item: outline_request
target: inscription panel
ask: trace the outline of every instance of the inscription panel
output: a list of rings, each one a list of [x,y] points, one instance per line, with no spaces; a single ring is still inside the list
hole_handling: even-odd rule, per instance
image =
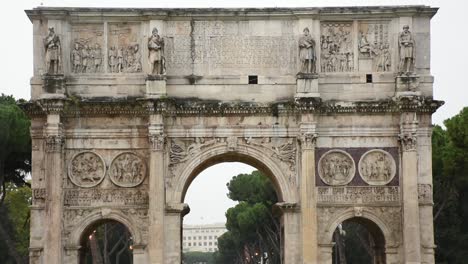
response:
[[[266,24],[264,31],[257,32],[248,21],[233,22],[225,21],[196,21],[194,22],[168,22],[166,30],[167,42],[167,62],[168,74],[177,74],[181,71],[185,74],[193,73],[199,75],[219,75],[224,74],[228,75],[245,74],[296,74],[296,69],[298,48],[296,47],[297,39],[293,34],[294,21],[272,21],[272,25]],[[273,24],[280,28],[273,28]],[[266,30],[271,26],[272,30]]]

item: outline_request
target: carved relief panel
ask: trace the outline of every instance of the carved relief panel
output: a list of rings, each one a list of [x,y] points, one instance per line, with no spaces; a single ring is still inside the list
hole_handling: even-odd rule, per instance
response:
[[[91,152],[81,152],[72,157],[68,169],[68,175],[70,180],[77,186],[86,188],[93,187],[99,184],[104,179],[106,171],[106,167],[104,161],[100,156],[95,153]]]
[[[354,60],[353,29],[353,24],[351,21],[343,22],[321,22],[321,38],[320,42],[321,48],[321,72],[349,72],[354,70]]]
[[[112,162],[109,171],[109,176],[111,181],[116,185],[122,187],[133,187],[137,186],[141,184],[145,178],[147,173],[147,167],[145,161],[141,158],[135,154],[130,152],[126,152],[118,155]]]
[[[70,55],[71,67],[71,71],[76,74],[87,73],[100,73],[104,71],[104,31],[103,24],[76,24],[72,26],[72,39]]]
[[[395,175],[396,171],[396,166],[395,162],[393,158],[388,152],[382,150],[374,149],[376,150],[371,150],[365,153],[361,158],[358,166],[360,175],[364,181],[371,185],[384,185],[388,183],[392,180]]]
[[[386,21],[371,22],[366,21],[359,23],[358,36],[358,45],[359,71],[370,71],[383,72],[390,71],[392,63],[389,36],[389,23]]]
[[[323,155],[320,159],[318,163],[318,167],[319,175],[323,182],[329,185],[345,185],[349,183],[353,178],[355,173],[355,166],[354,162],[352,158],[349,154],[344,151],[340,150],[331,150]]]
[[[109,72],[116,73],[135,73],[142,72],[142,68],[141,57],[142,57],[140,43],[140,24],[132,23],[120,23],[118,24],[110,23],[108,27],[108,61],[108,66]]]

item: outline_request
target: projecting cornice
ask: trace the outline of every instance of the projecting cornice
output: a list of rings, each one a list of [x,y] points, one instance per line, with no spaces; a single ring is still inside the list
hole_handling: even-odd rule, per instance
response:
[[[75,117],[117,115],[138,116],[145,116],[151,114],[161,114],[167,116],[198,116],[202,115],[209,116],[230,116],[235,115],[239,116],[262,115],[282,115],[308,113],[325,114],[331,114],[362,113],[366,114],[383,113],[393,113],[408,112],[427,113],[432,114],[445,102],[422,97],[412,97],[399,99],[364,102],[343,102],[327,101],[323,102],[319,99],[315,99],[277,102],[270,104],[263,104],[247,102],[230,102],[212,101],[193,99],[157,99],[153,100],[141,99],[134,99],[103,101],[91,101],[69,100],[64,103],[62,112],[62,116],[71,118]],[[21,105],[24,111],[31,117],[42,116],[46,115],[47,113],[42,106],[43,102],[32,101]]]

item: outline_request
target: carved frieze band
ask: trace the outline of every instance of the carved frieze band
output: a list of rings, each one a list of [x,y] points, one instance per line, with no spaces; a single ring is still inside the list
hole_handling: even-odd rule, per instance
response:
[[[364,204],[378,203],[382,202],[385,203],[400,202],[400,188],[396,186],[377,186],[367,187],[317,187],[317,202],[325,204]]]
[[[68,206],[91,206],[114,205],[148,205],[148,196],[147,192],[143,190],[131,189],[125,189],[66,189],[64,192],[64,204]]]

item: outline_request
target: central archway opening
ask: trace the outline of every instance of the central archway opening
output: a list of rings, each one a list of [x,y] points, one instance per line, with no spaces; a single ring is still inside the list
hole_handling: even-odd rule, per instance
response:
[[[265,263],[276,264],[283,263],[282,236],[281,216],[275,213],[274,206],[281,198],[277,182],[269,169],[256,162],[237,156],[225,156],[209,160],[203,163],[193,172],[185,189],[183,201],[190,206],[190,213],[184,216],[182,234],[182,254],[184,263],[223,263],[236,264]]]
[[[333,241],[334,243],[332,256],[333,258],[332,264],[385,264],[385,241],[383,233],[379,227],[375,223],[368,219],[361,217],[353,217],[342,222],[335,230],[333,234]]]
[[[104,219],[97,222],[86,228],[81,237],[80,247],[79,262],[81,264],[133,264],[133,238],[127,227],[123,224],[117,221],[109,219]]]

